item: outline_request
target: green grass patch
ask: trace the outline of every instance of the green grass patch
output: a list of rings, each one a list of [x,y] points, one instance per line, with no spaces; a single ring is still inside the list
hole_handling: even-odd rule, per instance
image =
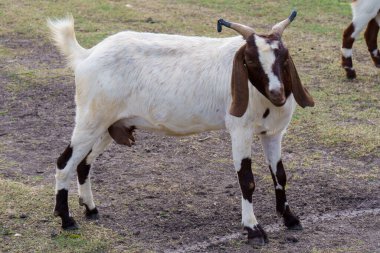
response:
[[[116,234],[111,230],[97,225],[91,222],[82,220],[81,229],[77,231],[59,231],[59,226],[58,219],[53,217],[52,213],[54,196],[52,187],[30,187],[24,184],[4,179],[0,177],[0,191],[5,193],[0,195],[0,252],[104,252],[112,250],[112,243],[123,241],[130,244],[123,247],[129,252],[140,252],[141,248],[129,238],[125,238]],[[79,209],[78,205],[70,201],[70,205],[74,210]]]

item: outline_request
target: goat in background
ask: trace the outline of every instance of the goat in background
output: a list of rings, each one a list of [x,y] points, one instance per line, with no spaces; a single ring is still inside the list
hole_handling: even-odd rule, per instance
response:
[[[354,42],[358,37],[361,31],[367,26],[364,36],[365,36],[366,43],[372,59],[376,67],[380,68],[380,53],[377,46],[377,38],[379,30],[380,20],[380,0],[353,0],[351,4],[353,17],[352,21],[348,27],[344,31],[341,51],[342,53],[342,66],[346,72],[346,76],[348,79],[352,79],[356,78],[356,72],[353,67],[352,58],[352,47]]]

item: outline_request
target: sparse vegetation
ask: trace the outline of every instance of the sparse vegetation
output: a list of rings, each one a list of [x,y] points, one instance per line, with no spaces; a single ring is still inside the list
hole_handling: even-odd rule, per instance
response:
[[[312,168],[313,176],[358,181],[355,187],[371,187],[368,191],[377,196],[380,177],[380,74],[370,61],[365,44],[361,37],[356,44],[354,60],[363,64],[356,64],[360,77],[354,81],[347,81],[340,65],[340,41],[342,30],[351,20],[349,1],[327,0],[314,1],[308,0],[244,0],[238,1],[216,0],[160,0],[102,1],[82,0],[56,1],[0,0],[0,92],[6,92],[7,98],[0,96],[0,252],[145,252],[154,249],[148,247],[126,227],[123,233],[116,232],[112,228],[78,219],[82,229],[78,232],[60,232],[58,220],[52,217],[53,201],[52,172],[41,175],[32,175],[29,162],[36,149],[46,149],[47,153],[38,165],[44,170],[54,166],[45,159],[53,155],[50,149],[58,149],[46,145],[38,140],[16,139],[23,132],[28,132],[27,126],[7,128],[11,123],[22,124],[30,108],[22,115],[9,105],[13,103],[24,103],[28,98],[28,90],[47,89],[54,83],[73,84],[72,73],[66,69],[57,52],[53,59],[43,56],[45,48],[51,48],[46,23],[46,17],[61,17],[71,12],[75,16],[77,36],[82,46],[91,47],[107,36],[126,29],[144,31],[191,35],[216,36],[230,36],[235,34],[227,30],[221,34],[216,33],[216,20],[221,17],[250,25],[261,33],[267,32],[272,24],[287,16],[293,7],[300,11],[297,19],[284,34],[284,39],[295,61],[302,79],[317,101],[314,109],[297,110],[284,141],[285,161],[291,180],[288,189],[292,191],[304,180],[309,180],[308,168]],[[176,145],[189,147],[178,151],[180,155],[201,153],[196,157],[209,165],[214,173],[221,172],[232,165],[231,156],[209,155],[207,145],[219,145],[217,134],[209,134],[213,137],[202,142],[192,137],[183,137]],[[197,195],[181,185],[181,180],[173,185],[161,178],[158,184],[130,182],[138,191],[142,191],[152,198],[163,193],[163,187],[169,192],[184,192],[181,197],[203,198],[203,193],[210,189],[205,189]],[[271,178],[261,157],[254,165],[260,184],[271,185]],[[336,246],[327,252],[352,252],[366,245],[354,242],[344,247]],[[154,156],[155,162],[152,171],[166,171],[171,166]],[[158,219],[169,220],[175,211],[160,210],[153,214]],[[81,217],[79,205],[72,199],[70,205],[76,217]],[[59,120],[51,122],[54,132],[60,132],[64,127]],[[316,190],[323,179],[310,182],[309,190]],[[18,143],[26,142],[28,147],[17,151],[17,145],[13,145],[15,139]],[[186,203],[183,209],[198,210],[195,203]],[[127,207],[131,202],[130,196],[124,196],[122,204]],[[325,248],[315,246],[310,252],[326,252]],[[336,183],[337,191],[347,190],[345,184]],[[232,242],[230,246],[238,249],[243,246],[241,242]],[[146,207],[137,205],[136,209],[147,214]],[[138,168],[144,161],[144,156],[140,155],[140,162],[133,164]],[[56,117],[73,117],[64,112]],[[228,189],[230,196],[235,196],[233,191]],[[274,194],[265,188],[264,193]],[[19,218],[23,213],[27,218]],[[32,158],[37,162],[41,158]],[[187,170],[196,170],[191,166]],[[53,134],[49,132],[40,135]]]

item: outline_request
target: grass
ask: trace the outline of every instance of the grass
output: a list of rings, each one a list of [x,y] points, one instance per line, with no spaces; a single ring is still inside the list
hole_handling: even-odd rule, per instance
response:
[[[58,67],[51,67],[38,58],[28,61],[33,53],[26,48],[9,46],[6,41],[15,38],[30,41],[39,45],[50,44],[46,22],[46,17],[61,17],[71,12],[75,18],[77,38],[84,47],[91,47],[109,35],[128,28],[132,30],[218,37],[236,35],[226,28],[221,35],[216,32],[215,22],[220,17],[252,26],[260,33],[266,33],[274,23],[286,17],[294,7],[298,10],[298,17],[284,34],[284,39],[292,54],[302,79],[313,95],[316,101],[316,107],[303,110],[298,107],[285,139],[284,146],[307,148],[314,147],[327,150],[334,150],[336,155],[357,159],[369,156],[379,158],[380,136],[380,122],[379,107],[380,79],[378,70],[373,67],[362,38],[356,41],[354,62],[359,78],[355,81],[347,81],[340,66],[340,41],[342,31],[351,20],[349,1],[327,0],[314,1],[310,0],[244,0],[238,1],[216,0],[133,0],[129,1],[71,0],[66,1],[22,0],[17,1],[0,0],[0,57],[6,64],[0,66],[0,74],[7,79],[6,86],[7,91],[15,93],[49,84],[55,77],[72,75],[71,71]],[[51,237],[51,231],[59,226],[56,219],[52,220],[51,213],[52,194],[50,186],[32,187],[0,177],[0,191],[8,194],[0,194],[0,251],[27,252],[90,252],[119,251],[114,247],[123,238],[109,230],[92,223],[84,222],[79,234],[58,232],[56,236]],[[374,167],[359,177],[372,181],[379,180],[379,167]],[[11,168],[15,164],[0,154],[0,170]],[[310,167],[315,160],[322,159],[323,154],[318,152],[302,161]],[[129,252],[140,251],[138,244],[133,243],[119,250]],[[295,177],[297,164],[289,162],[288,167]],[[337,170],[338,177],[350,169],[342,167]],[[24,219],[17,218],[19,214],[24,212],[28,213],[28,218]],[[219,159],[218,164],[231,163],[230,159]],[[7,114],[9,110],[1,107],[0,116]],[[265,181],[271,182],[271,177],[264,177]],[[4,146],[0,141],[0,153]],[[32,180],[39,181],[42,179],[37,177]],[[14,214],[16,218],[7,219]],[[76,209],[76,203],[70,203]],[[22,234],[17,238],[16,233]]]
[[[83,225],[79,231],[69,232],[62,232],[58,229],[59,225],[56,219],[51,215],[53,208],[53,195],[52,188],[48,186],[31,187],[24,184],[0,178],[0,189],[8,194],[0,194],[0,250],[3,252],[101,252],[110,251],[113,242],[127,241],[128,245],[128,252],[141,252],[141,248],[129,240],[125,239],[111,230],[99,226],[92,222],[82,222]],[[72,201],[70,205],[79,209],[77,204]],[[81,214],[76,214],[76,218],[82,216]]]

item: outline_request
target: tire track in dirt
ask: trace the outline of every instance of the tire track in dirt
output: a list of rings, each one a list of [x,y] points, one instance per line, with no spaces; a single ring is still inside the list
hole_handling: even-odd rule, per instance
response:
[[[312,226],[317,223],[336,220],[348,218],[352,218],[365,216],[370,215],[380,215],[380,208],[376,208],[374,209],[352,210],[337,211],[328,213],[321,215],[312,215],[301,219],[302,223],[304,227],[308,227]],[[243,234],[239,232],[231,234],[220,237],[214,237],[206,241],[201,242],[190,245],[185,245],[175,250],[166,250],[163,252],[170,253],[199,252],[208,248],[214,246],[225,243],[229,241],[239,239],[239,238],[243,239]],[[282,229],[284,229],[283,226],[278,223],[264,226],[265,231],[270,233],[279,231]]]

